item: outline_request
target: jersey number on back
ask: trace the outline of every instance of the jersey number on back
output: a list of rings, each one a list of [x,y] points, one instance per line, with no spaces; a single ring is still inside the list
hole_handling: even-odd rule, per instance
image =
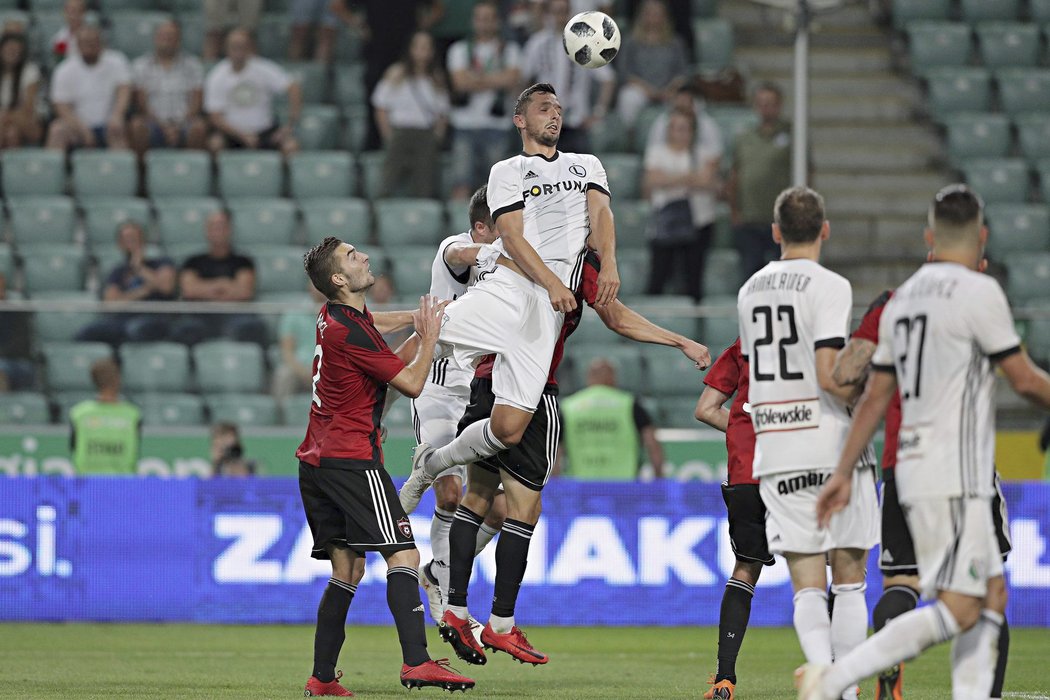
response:
[[[927,323],[927,314],[919,314],[913,317],[897,319],[894,326],[895,346],[905,348],[898,358],[898,367],[901,397],[905,400],[920,397],[920,386],[922,363]]]
[[[799,380],[804,378],[803,373],[790,371],[788,367],[788,347],[799,343],[795,320],[795,312],[793,306],[787,305],[780,305],[775,310],[769,306],[758,306],[753,309],[752,318],[753,322],[762,324],[763,335],[755,340],[751,357],[756,381],[774,381],[778,377],[783,380]],[[772,344],[775,336],[773,331],[774,317],[777,323],[787,324],[787,335],[778,341],[778,354],[779,360],[777,372],[764,373],[759,364],[759,351],[760,347]]]

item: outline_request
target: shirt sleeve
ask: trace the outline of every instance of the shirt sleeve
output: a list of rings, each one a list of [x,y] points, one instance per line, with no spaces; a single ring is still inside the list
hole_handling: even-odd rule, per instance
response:
[[[129,63],[126,57],[120,52],[113,51],[111,54],[114,66],[114,74],[118,85],[128,84],[132,82],[132,77]]]
[[[703,380],[704,384],[728,396],[735,393],[739,384],[741,363],[736,360],[740,354],[739,340],[723,351],[707,373]]]
[[[207,76],[204,88],[204,108],[206,112],[221,113],[226,110],[226,96],[222,89],[222,78],[220,72],[220,68],[216,66]]]
[[[818,349],[825,347],[840,348],[845,345],[845,339],[848,334],[849,325],[852,308],[852,290],[848,280],[836,276],[821,290],[822,294],[817,300],[814,319],[814,347]]]
[[[275,63],[269,61],[260,64],[263,70],[264,79],[269,90],[275,94],[280,94],[286,92],[293,82],[301,82],[298,75],[293,76]]]
[[[1020,350],[1020,342],[1006,296],[996,280],[986,275],[980,278],[980,285],[966,305],[970,329],[979,347],[990,359],[998,361]]]
[[[192,89],[198,89],[202,87],[204,78],[203,65],[196,57],[191,56],[187,58],[187,68],[186,72]]]
[[[507,42],[504,48],[503,57],[505,67],[510,68],[521,69],[523,58],[523,51],[515,42]]]
[[[392,88],[388,80],[384,79],[379,81],[374,90],[371,99],[372,105],[379,109],[390,110],[392,102]]]
[[[591,156],[592,162],[591,166],[588,170],[586,186],[587,190],[594,189],[598,190],[611,197],[611,192],[606,171],[600,160],[596,156]]]
[[[139,88],[144,88],[146,85],[146,57],[142,56],[134,60],[131,67],[132,69],[133,84]]]
[[[469,67],[469,58],[467,50],[467,45],[465,41],[461,41],[455,43],[450,47],[446,63],[448,72],[451,73],[456,71],[463,70]]]
[[[74,87],[75,80],[71,74],[70,68],[73,64],[72,63],[60,64],[55,71],[51,86],[50,97],[53,103],[69,104],[75,100],[76,95]]]
[[[893,330],[891,326],[891,317],[885,313],[886,307],[884,306],[878,322],[878,339],[876,347],[871,359],[871,366],[875,371],[895,372],[892,343],[893,337]]]
[[[858,327],[853,333],[851,337],[856,339],[865,340],[874,343],[878,343],[879,337],[879,324],[883,311],[888,300],[888,293],[884,293],[871,304],[861,321]]]
[[[524,189],[523,176],[517,158],[496,163],[491,168],[487,186],[487,198],[493,222],[497,220],[500,215],[524,208]]]
[[[705,112],[701,112],[699,119],[700,136],[699,147],[700,159],[704,162],[723,156],[724,148],[721,130],[716,122]]]

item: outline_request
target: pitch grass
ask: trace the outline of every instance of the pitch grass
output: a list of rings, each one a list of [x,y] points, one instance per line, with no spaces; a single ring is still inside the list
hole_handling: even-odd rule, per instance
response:
[[[0,698],[299,698],[310,669],[313,629],[303,626],[132,625],[75,624],[0,624]],[[708,628],[532,628],[529,639],[553,657],[548,667],[521,666],[503,654],[490,655],[487,666],[473,668],[459,661],[454,665],[479,682],[466,698],[618,699],[700,698],[714,664],[717,630]],[[350,627],[340,666],[345,672],[343,682],[361,698],[439,698],[448,696],[435,688],[409,692],[398,683],[400,655],[393,627]],[[802,659],[793,629],[753,628],[748,631],[738,668],[738,700],[793,699],[792,672]],[[1050,633],[1046,630],[1013,629],[1006,698],[1050,699]],[[948,646],[941,646],[906,667],[907,700],[942,700],[949,697]],[[451,651],[431,628],[428,633],[431,654],[441,658]],[[872,698],[872,682],[865,682],[863,697]]]

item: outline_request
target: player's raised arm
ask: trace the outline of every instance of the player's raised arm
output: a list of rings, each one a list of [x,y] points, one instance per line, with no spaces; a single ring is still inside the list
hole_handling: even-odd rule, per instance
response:
[[[374,324],[381,334],[386,334],[399,331],[412,325],[413,321],[413,310],[404,310],[402,311],[392,311],[374,312],[372,313]]]
[[[566,313],[576,308],[575,296],[543,261],[534,248],[524,237],[524,224],[522,208],[500,214],[494,222],[501,236],[504,247],[512,259],[529,278],[546,289],[550,297],[551,303],[555,310]]]
[[[482,264],[488,258],[498,254],[498,249],[490,244],[474,243],[455,243],[446,247],[443,253],[443,259],[450,268],[460,269]]]
[[[587,191],[587,202],[591,231],[587,242],[601,256],[602,264],[598,277],[597,305],[603,306],[611,302],[616,298],[620,285],[616,257],[616,248],[614,218],[610,205],[610,196],[596,187]]]
[[[403,394],[412,398],[419,397],[430,371],[444,308],[444,304],[436,301],[428,295],[424,295],[421,299],[419,308],[412,314],[419,340],[419,346],[413,360],[390,381],[390,385]]]
[[[594,305],[595,310],[608,328],[620,335],[639,342],[665,345],[678,348],[685,355],[696,364],[698,369],[705,369],[711,364],[711,356],[707,347],[682,335],[667,330],[653,323],[618,300],[613,299],[612,303],[605,306]],[[606,262],[602,259],[603,270]]]

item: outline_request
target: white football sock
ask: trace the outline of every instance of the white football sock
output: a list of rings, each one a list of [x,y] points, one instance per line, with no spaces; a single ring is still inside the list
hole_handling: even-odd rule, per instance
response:
[[[493,528],[486,523],[483,523],[480,527],[476,539],[476,545],[475,556],[478,556],[499,532],[499,530]]]
[[[826,698],[838,698],[848,688],[859,682],[899,663],[914,658],[928,648],[953,638],[959,633],[959,627],[946,605],[939,601],[932,605],[910,611],[893,619],[881,630],[856,647],[844,657],[836,660],[824,676],[822,686]]]
[[[455,515],[455,511],[448,511],[435,507],[434,516],[431,523],[431,536],[432,562],[430,568],[431,574],[437,579],[443,602],[447,601],[447,596],[449,584],[450,571],[449,567],[450,557],[449,533],[452,521]]]
[[[505,634],[509,633],[515,624],[514,616],[502,617],[494,615],[490,615],[488,623],[496,634]]]
[[[794,595],[794,607],[793,622],[804,655],[808,663],[826,665],[831,664],[831,623],[827,609],[827,595],[824,590],[816,588],[803,588]]]
[[[424,467],[427,473],[436,477],[450,467],[466,464],[489,457],[507,449],[493,434],[491,428],[491,419],[484,419],[468,426],[450,443],[434,451],[427,460]]]
[[[998,654],[998,637],[1003,621],[1003,615],[989,609],[984,609],[977,623],[973,627],[957,636],[952,647],[952,700],[984,700],[989,697],[994,675]]]
[[[469,613],[466,606],[461,606],[447,605],[446,608],[446,612],[450,612],[460,619],[465,621],[468,617]]]
[[[864,592],[867,586],[862,582],[854,584],[832,585],[831,590],[835,597],[831,618],[831,645],[833,657],[837,659],[843,658],[854,648],[864,641],[867,636],[868,611]],[[857,697],[856,686],[852,686],[841,696],[847,700],[853,700]]]

